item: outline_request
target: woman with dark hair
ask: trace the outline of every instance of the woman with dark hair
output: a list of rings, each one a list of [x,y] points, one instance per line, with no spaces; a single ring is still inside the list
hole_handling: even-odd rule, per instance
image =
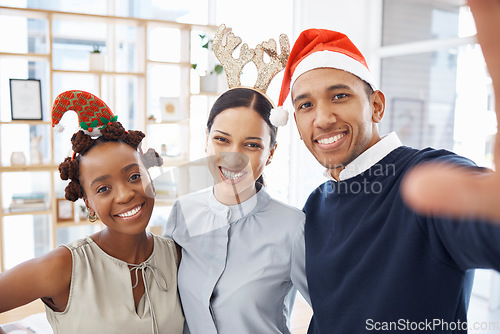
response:
[[[207,124],[207,144],[208,164],[215,181],[213,188],[182,197],[175,204],[171,212],[164,235],[171,237],[182,249],[182,259],[178,276],[180,296],[186,320],[186,333],[289,333],[288,322],[292,304],[297,289],[308,298],[305,274],[304,231],[304,212],[272,199],[265,190],[262,175],[264,167],[270,163],[276,147],[276,127],[270,123],[269,118],[272,105],[263,94],[248,88],[233,88],[220,96],[213,106]]]
[[[272,101],[264,94],[265,89],[240,87],[239,83],[218,97],[208,116],[206,148],[208,166],[214,179],[214,187],[181,197],[174,205],[167,223],[164,235],[172,238],[182,249],[182,258],[178,275],[180,296],[186,320],[185,333],[223,334],[246,333],[290,333],[289,317],[297,289],[308,299],[305,271],[304,232],[305,215],[302,211],[282,203],[270,197],[264,184],[262,174],[265,166],[270,164],[276,148],[277,127],[271,121]],[[225,29],[222,25],[214,39],[214,51],[219,50],[221,35]],[[230,33],[226,39],[228,45],[236,46]],[[229,84],[240,81],[230,77],[225,66]]]
[[[258,114],[265,123],[269,132],[269,154],[266,161],[266,165],[270,163],[277,145],[276,139],[277,135],[277,127],[272,124],[270,120],[270,113],[273,107],[269,99],[257,91],[247,88],[235,88],[225,92],[213,105],[208,118],[207,125],[207,133],[210,133],[215,120],[217,116],[228,109],[245,108],[251,109]],[[217,192],[225,184],[219,176],[225,176],[223,168],[220,175],[217,169],[211,168],[212,176],[216,179],[214,192]],[[218,158],[220,160],[237,159],[239,155],[241,159],[237,161],[245,163],[253,155],[240,155],[235,151]],[[255,190],[259,190],[264,184],[264,178],[262,174],[262,170],[251,173],[259,176],[255,182],[255,189],[250,189],[250,192],[253,196]],[[210,158],[216,158],[216,155],[207,151]],[[241,187],[238,182],[233,182],[236,188]],[[243,128],[247,127],[246,123],[242,122]],[[241,197],[239,201],[245,201]],[[223,139],[219,137],[219,142]],[[212,163],[208,166],[214,166]],[[237,193],[240,194],[239,190]]]
[[[126,131],[102,100],[89,93],[80,91],[69,91],[60,95],[53,104],[53,125],[57,124],[66,110],[78,111],[81,129],[71,139],[74,154],[59,165],[61,179],[70,181],[65,190],[66,199],[73,202],[82,197],[89,212],[89,219],[92,223],[99,218],[106,228],[85,238],[55,249],[43,256],[25,262],[0,275],[0,312],[18,307],[39,298],[45,303],[47,318],[55,333],[121,333],[182,333],[184,320],[177,290],[177,273],[178,257],[173,240],[150,234],[146,230],[154,205],[154,190],[147,169],[152,166],[159,166],[163,162],[152,148],[143,154],[139,146],[145,134],[139,131]]]

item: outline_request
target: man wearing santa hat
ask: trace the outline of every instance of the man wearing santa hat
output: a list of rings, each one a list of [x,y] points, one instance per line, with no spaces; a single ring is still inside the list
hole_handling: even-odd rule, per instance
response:
[[[467,311],[475,267],[500,270],[500,225],[500,215],[489,208],[496,201],[496,211],[500,210],[500,178],[498,174],[478,168],[469,160],[447,151],[431,149],[417,150],[402,145],[396,133],[381,137],[377,125],[384,116],[385,96],[377,87],[362,55],[345,34],[321,29],[310,29],[301,33],[292,49],[285,72],[278,106],[282,106],[290,92],[294,115],[301,139],[315,157],[326,169],[325,176],[329,179],[311,194],[304,207],[306,215],[306,268],[310,296],[314,313],[308,333],[361,333],[370,332],[467,333]],[[495,41],[500,32],[500,0],[470,0],[469,4],[478,23],[478,34],[495,88],[496,96],[500,102],[500,48]],[[431,181],[445,191],[454,191],[447,196],[461,207],[456,209],[442,196],[429,204],[421,200],[414,179],[402,182],[413,167],[430,163],[444,163],[448,166],[414,175],[421,180],[429,179],[435,171],[444,177]],[[462,210],[463,203],[453,195],[465,193],[487,199],[489,205]],[[477,186],[487,182],[497,186],[486,189],[479,186],[477,193],[470,189],[454,188],[458,182],[447,182],[445,176],[454,181],[455,173]],[[485,219],[464,219],[464,213]],[[401,189],[403,182],[405,187],[405,202]],[[464,196],[466,204],[475,201]],[[497,150],[496,162],[500,161],[500,155]]]

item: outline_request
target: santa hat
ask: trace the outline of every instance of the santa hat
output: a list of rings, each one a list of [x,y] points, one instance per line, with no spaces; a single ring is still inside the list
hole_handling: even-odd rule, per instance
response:
[[[291,51],[284,73],[278,104],[278,108],[282,106],[288,95],[296,79],[302,74],[308,71],[318,68],[331,68],[340,69],[353,74],[366,82],[376,91],[375,81],[371,74],[364,58],[362,54],[346,35],[339,32],[323,29],[309,29],[302,32],[297,39]]]
[[[52,125],[56,131],[60,132],[64,129],[59,123],[64,113],[69,110],[75,111],[78,115],[78,119],[81,129],[87,134],[93,137],[100,136],[101,134],[100,130],[107,126],[108,122],[113,122],[117,120],[117,116],[115,116],[107,105],[98,97],[88,92],[77,90],[72,90],[62,93],[55,99],[52,110]]]

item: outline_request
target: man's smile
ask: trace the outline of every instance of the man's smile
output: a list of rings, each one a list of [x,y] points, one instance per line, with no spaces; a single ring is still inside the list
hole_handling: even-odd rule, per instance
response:
[[[322,135],[313,141],[316,142],[320,148],[325,149],[329,149],[338,147],[345,139],[348,133],[347,131],[339,133],[335,134],[332,134]]]

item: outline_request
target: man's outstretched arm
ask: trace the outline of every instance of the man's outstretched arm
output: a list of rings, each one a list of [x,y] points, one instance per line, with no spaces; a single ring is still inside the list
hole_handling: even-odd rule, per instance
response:
[[[430,163],[415,168],[407,174],[402,187],[403,195],[409,206],[423,214],[444,214],[455,218],[468,217],[475,217],[488,220],[500,225],[500,0],[467,0],[474,18],[477,29],[477,38],[480,45],[492,80],[496,104],[495,108],[497,119],[497,131],[494,154],[495,172],[479,174],[451,166],[434,164]],[[470,117],[474,117],[473,112]]]

